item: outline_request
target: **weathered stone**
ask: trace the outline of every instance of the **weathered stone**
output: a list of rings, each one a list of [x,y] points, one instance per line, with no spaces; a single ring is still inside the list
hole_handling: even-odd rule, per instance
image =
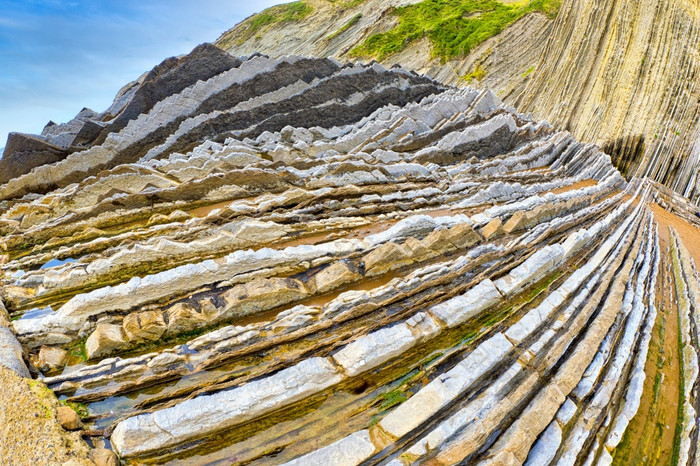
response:
[[[130,457],[141,454],[159,451],[167,447],[226,427],[235,425],[328,388],[340,381],[342,377],[327,359],[311,358],[271,376],[249,383],[237,388],[198,397],[180,403],[170,408],[132,417],[120,422],[116,427],[111,438],[112,444],[122,457]]]
[[[511,216],[507,222],[503,226],[503,230],[506,234],[510,234],[523,229],[527,226],[528,222],[528,213],[520,211]]]
[[[435,253],[425,246],[422,241],[417,239],[413,237],[409,237],[404,244],[404,246],[411,250],[411,256],[417,259],[427,256],[435,255]]]
[[[38,137],[20,133],[11,132],[9,134],[2,158],[0,158],[0,184],[5,183],[11,179],[30,172],[34,167],[62,160],[69,154],[69,151],[48,142]]]
[[[528,466],[536,466],[544,464],[549,464],[554,458],[562,440],[562,432],[561,428],[557,422],[552,422],[542,434],[533,448],[529,452],[525,465]]]
[[[77,430],[81,429],[83,425],[81,420],[77,413],[71,408],[67,406],[59,406],[56,411],[56,416],[58,421],[63,428],[67,430]]]
[[[419,317],[420,329],[417,328],[418,322],[402,323],[382,329],[360,338],[346,346],[334,355],[333,359],[342,367],[349,376],[355,376],[360,373],[371,369],[401,354],[414,345],[422,338],[427,338],[439,332],[439,327],[429,316],[423,315]]]
[[[334,263],[313,276],[308,285],[311,292],[321,294],[356,281],[362,278],[362,275],[357,271],[348,263],[343,261],[339,261]]]
[[[536,281],[555,268],[564,257],[564,251],[561,245],[558,244],[553,246],[547,246],[537,251],[524,262],[509,273],[508,275],[497,280],[494,283],[501,293],[505,295],[509,295],[516,292],[526,285]]]
[[[11,326],[10,325],[10,316],[1,298],[0,301],[0,326],[7,327]],[[0,263],[2,263],[1,261],[0,259]]]
[[[385,272],[402,266],[411,261],[411,254],[409,249],[402,245],[393,242],[389,242],[380,246],[376,249],[363,257],[366,273],[370,275],[380,274]]]
[[[486,279],[462,295],[456,297],[439,304],[431,308],[430,312],[449,327],[455,327],[465,322],[469,319],[477,315],[481,312],[494,306],[503,298],[496,288],[491,280]]]
[[[320,449],[291,461],[284,464],[287,466],[325,466],[329,465],[346,466],[352,466],[360,463],[372,455],[375,451],[375,447],[370,438],[369,431],[362,430]]]
[[[65,366],[68,353],[64,349],[56,347],[50,347],[44,346],[40,348],[37,363],[37,368],[43,372],[50,372],[61,368]]]
[[[478,235],[471,226],[465,223],[461,223],[447,230],[447,239],[456,247],[460,249],[467,248],[477,243],[480,239]]]
[[[448,237],[448,234],[446,230],[436,230],[432,232],[421,241],[422,245],[426,248],[437,252],[441,252],[453,247],[451,242]]]
[[[0,325],[0,364],[10,369],[22,377],[29,377],[30,375],[23,358],[24,352],[20,344],[11,329]]]
[[[226,302],[226,309],[221,311],[226,317],[243,316],[259,312],[300,299],[309,295],[305,285],[301,281],[289,278],[284,279],[278,278],[265,279],[261,278],[245,284],[236,286],[224,293],[222,297]]]
[[[138,342],[158,340],[165,332],[167,328],[162,312],[158,311],[148,311],[144,312],[133,313],[126,316],[123,321],[123,327],[124,333],[128,341],[132,343]]]
[[[119,461],[115,453],[105,448],[96,448],[91,452],[91,457],[96,466],[119,466]]]
[[[487,225],[482,228],[481,233],[483,237],[487,240],[494,239],[502,235],[503,233],[503,229],[502,222],[500,218],[495,218],[490,221]]]
[[[121,325],[103,323],[99,323],[93,332],[86,341],[85,346],[88,359],[92,359],[103,356],[122,349],[126,348],[128,344]]]
[[[401,437],[426,420],[482,375],[491,367],[504,357],[512,347],[502,334],[498,334],[479,346],[454,368],[434,380],[380,421],[380,426],[387,432],[396,437]]]
[[[175,335],[179,333],[203,327],[209,324],[214,316],[210,316],[199,310],[190,304],[181,302],[174,305],[167,310],[168,319],[167,335]]]

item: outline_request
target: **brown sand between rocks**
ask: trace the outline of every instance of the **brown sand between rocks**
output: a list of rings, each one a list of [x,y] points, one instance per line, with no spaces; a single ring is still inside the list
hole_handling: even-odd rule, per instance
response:
[[[53,393],[39,381],[25,379],[0,365],[0,465],[25,466],[59,465],[72,466],[93,465],[94,463],[88,459],[90,451],[78,432],[68,432],[62,429],[56,419],[56,409],[59,404]]]

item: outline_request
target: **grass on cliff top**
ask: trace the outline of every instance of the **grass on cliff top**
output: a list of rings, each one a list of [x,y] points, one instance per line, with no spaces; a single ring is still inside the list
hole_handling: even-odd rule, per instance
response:
[[[249,18],[242,23],[242,28],[238,35],[237,40],[239,44],[244,42],[254,36],[266,26],[274,24],[282,24],[290,22],[299,21],[307,17],[313,12],[313,8],[304,1],[295,1],[297,2],[283,4],[271,7]],[[224,39],[223,36],[220,40]]]
[[[331,3],[336,5],[343,9],[351,9],[356,7],[363,3],[366,0],[327,0]]]
[[[427,37],[433,43],[432,55],[444,61],[454,57],[467,55],[482,42],[498,34],[509,25],[528,13],[541,12],[551,18],[556,17],[562,0],[533,0],[507,4],[494,0],[426,0],[420,3],[394,9],[391,13],[398,18],[398,25],[389,31],[372,35],[351,51],[351,55],[381,60],[404,49],[414,41]]]

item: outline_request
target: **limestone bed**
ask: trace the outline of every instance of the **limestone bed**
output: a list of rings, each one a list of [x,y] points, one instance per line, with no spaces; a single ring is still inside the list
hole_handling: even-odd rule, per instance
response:
[[[621,463],[638,455],[671,455],[682,463],[696,461],[698,275],[685,238],[700,222],[691,203],[646,178],[626,181],[600,149],[508,107],[489,91],[450,87],[402,69],[298,57],[270,58],[260,54],[237,59],[203,46],[186,57],[167,61],[122,91],[106,113],[82,112],[74,121],[34,138],[49,145],[72,140],[58,160],[46,158],[45,147],[26,145],[16,156],[32,162],[0,187],[1,281],[0,363],[51,392],[80,415],[83,437],[104,456],[112,449],[125,463],[219,464],[539,464]],[[657,396],[645,362],[655,356],[660,314],[677,319],[675,371],[658,386],[676,390],[678,410],[663,420],[677,428],[669,440],[635,451],[639,407]],[[658,208],[673,212],[679,236],[667,219],[657,224]]]

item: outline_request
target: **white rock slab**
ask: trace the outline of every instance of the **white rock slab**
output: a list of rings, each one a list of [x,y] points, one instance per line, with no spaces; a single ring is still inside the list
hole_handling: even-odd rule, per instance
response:
[[[375,452],[375,445],[371,442],[368,430],[361,430],[350,435],[327,446],[283,464],[287,466],[354,466],[368,458]]]
[[[236,388],[198,397],[184,401],[174,406],[153,412],[131,417],[119,423],[112,434],[111,441],[114,448],[124,458],[158,451],[171,446],[212,433],[251,419],[319,392],[339,382],[343,377],[327,358],[310,358],[268,377],[254,381]]]
[[[397,437],[401,437],[425,421],[447,404],[492,367],[503,359],[510,350],[512,346],[503,335],[499,333],[482,343],[454,368],[435,379],[388,415],[379,424],[384,430]]]

